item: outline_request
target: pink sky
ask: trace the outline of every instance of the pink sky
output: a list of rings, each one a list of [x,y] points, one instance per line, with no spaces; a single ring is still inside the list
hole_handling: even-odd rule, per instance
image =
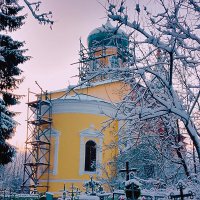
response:
[[[70,65],[70,64],[78,61],[79,41],[80,36],[85,44],[88,35],[93,29],[102,25],[106,20],[106,16],[105,9],[101,6],[99,2],[105,4],[103,0],[95,1],[97,0],[49,0],[42,3],[41,10],[49,11],[50,9],[53,13],[53,17],[55,22],[51,31],[49,26],[39,25],[37,21],[29,14],[26,24],[19,30],[12,34],[15,39],[26,42],[25,48],[30,49],[26,54],[32,56],[32,59],[20,67],[24,71],[23,76],[25,76],[25,80],[20,86],[18,93],[26,95],[29,87],[32,92],[39,92],[39,88],[35,85],[36,80],[44,90],[50,91],[65,88],[70,84],[73,84],[77,82],[77,78],[70,78],[73,76],[78,74],[78,65]],[[26,137],[26,119],[27,107],[25,103],[27,102],[27,96],[21,100],[21,104],[14,109],[21,112],[21,115],[15,119],[22,125],[17,126],[17,131],[11,142],[13,144],[22,147],[24,144]]]
[[[86,46],[88,34],[94,29],[106,23],[107,18],[105,9],[102,5],[106,5],[107,0],[43,0],[40,10],[45,12],[52,11],[55,23],[52,30],[48,26],[41,25],[35,20],[26,8],[24,12],[28,12],[28,17],[24,26],[19,30],[11,34],[15,40],[26,41],[25,48],[29,49],[27,55],[32,56],[32,59],[20,67],[24,71],[23,76],[25,76],[25,80],[20,86],[18,93],[25,95],[28,93],[28,88],[34,92],[41,92],[35,82],[36,80],[42,88],[49,91],[66,88],[69,84],[73,84],[77,83],[78,78],[72,78],[73,76],[78,75],[78,65],[70,65],[73,63],[78,61],[79,57],[79,40],[81,37],[83,42]],[[20,147],[24,145],[27,129],[26,131],[27,96],[21,100],[21,105],[16,106],[15,110],[22,113],[16,119],[21,125],[17,126],[17,131],[11,142],[13,144]],[[150,0],[148,2],[141,0],[131,1],[133,0],[127,0],[129,10],[129,16],[137,19],[138,15],[134,12],[136,3],[143,2],[149,5]]]

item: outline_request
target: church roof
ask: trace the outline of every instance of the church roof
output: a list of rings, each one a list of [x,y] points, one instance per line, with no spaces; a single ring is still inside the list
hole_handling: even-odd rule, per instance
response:
[[[72,99],[81,100],[96,101],[104,101],[105,103],[105,100],[89,95],[83,94],[75,94],[77,95],[69,96],[65,99]]]
[[[92,31],[89,33],[88,37],[94,34],[97,34],[103,32],[111,32],[116,31],[116,27],[115,27],[111,24],[109,20],[107,20],[106,24],[101,26],[101,27],[96,28]],[[118,34],[122,34],[127,36],[125,32],[120,29],[118,29],[117,32]]]
[[[101,46],[103,45],[108,46],[115,46],[119,45],[124,46],[128,46],[128,37],[126,33],[122,30],[113,26],[112,25],[109,20],[105,24],[100,27],[97,28],[90,32],[89,36],[88,37],[88,48]]]
[[[70,85],[66,88],[64,88],[56,90],[50,91],[50,94],[56,93],[69,91],[72,87],[73,89],[74,87],[75,91],[80,89],[94,87],[98,85],[104,85],[121,81],[122,80],[116,79],[107,79],[103,80],[94,82],[89,83],[91,84],[86,83],[82,85],[76,84],[78,85]]]
[[[93,96],[80,93],[80,94],[71,95],[69,96],[65,96],[61,98],[59,98],[59,99],[68,100],[73,100],[88,101],[96,101],[98,102],[111,103],[104,100]],[[58,99],[57,98],[56,99],[52,99],[54,100]]]

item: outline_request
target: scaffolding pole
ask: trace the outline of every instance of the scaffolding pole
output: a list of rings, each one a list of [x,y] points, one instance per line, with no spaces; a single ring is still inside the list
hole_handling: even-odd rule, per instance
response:
[[[27,107],[28,105],[27,114],[27,136],[25,144],[25,152],[24,169],[22,189],[22,192],[26,193],[28,192],[37,193],[39,188],[43,188],[42,191],[48,191],[49,187],[50,160],[51,139],[52,119],[52,107],[51,96],[46,92],[44,92],[41,87],[41,93],[37,95],[28,90],[28,100]],[[30,101],[30,97],[33,93],[36,97],[36,101]],[[41,178],[48,180],[44,183],[40,182]]]
[[[80,46],[79,55],[80,57],[78,62],[71,64],[79,64],[79,83],[88,79],[92,82],[92,80],[90,80],[90,77],[98,71],[98,69],[103,69],[112,66],[107,66],[106,62],[101,61],[105,59],[110,59],[114,56],[117,60],[118,67],[120,68],[126,66],[129,61],[130,56],[132,55],[129,48],[123,46],[123,45],[115,43],[117,44],[114,46],[109,46],[105,45],[103,40],[99,45],[88,48],[86,48],[83,44],[81,40],[80,41]],[[93,79],[93,81],[96,81],[95,79],[100,80],[104,80],[108,78],[107,76],[103,75],[99,75],[99,76]],[[116,49],[116,53],[112,53],[108,52],[109,50],[110,49]],[[112,37],[108,39],[110,39],[111,43],[115,41],[116,37]]]

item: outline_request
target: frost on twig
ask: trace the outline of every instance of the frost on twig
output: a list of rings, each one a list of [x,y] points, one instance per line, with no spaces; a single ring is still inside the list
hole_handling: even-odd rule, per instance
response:
[[[50,24],[50,26],[53,25],[54,21],[52,19],[52,13],[51,11],[44,13],[38,14],[39,8],[41,3],[42,3],[41,1],[31,2],[27,0],[24,0],[24,1],[30,10],[35,19],[36,19],[40,22],[38,23],[45,24]]]
[[[123,113],[126,114],[126,119],[133,122],[137,119],[138,121],[154,119],[156,117],[162,117],[168,115],[172,115],[183,123],[186,130],[196,149],[199,159],[200,157],[200,132],[199,134],[200,126],[199,120],[200,118],[200,94],[199,89],[190,85],[199,85],[200,81],[199,60],[200,41],[199,32],[200,27],[199,22],[200,4],[197,0],[181,1],[171,0],[167,1],[161,0],[156,0],[154,5],[159,7],[150,12],[146,5],[132,3],[135,10],[135,16],[126,12],[130,9],[124,9],[124,0],[123,6],[119,2],[110,4],[107,10],[109,18],[115,21],[123,27],[124,26],[131,30],[129,47],[132,48],[133,55],[126,67],[127,72],[130,76],[124,78],[125,82],[134,85],[141,85],[147,92],[144,94],[138,94],[138,98],[122,102]],[[149,107],[153,99],[156,103]],[[140,109],[137,108],[139,103]],[[144,13],[145,19],[142,17]],[[155,53],[159,51],[159,55]]]

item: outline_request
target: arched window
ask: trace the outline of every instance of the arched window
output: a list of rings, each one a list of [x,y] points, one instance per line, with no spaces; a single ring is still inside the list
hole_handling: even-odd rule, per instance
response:
[[[96,171],[96,144],[95,142],[90,140],[90,141],[87,142],[85,146],[85,171]]]

